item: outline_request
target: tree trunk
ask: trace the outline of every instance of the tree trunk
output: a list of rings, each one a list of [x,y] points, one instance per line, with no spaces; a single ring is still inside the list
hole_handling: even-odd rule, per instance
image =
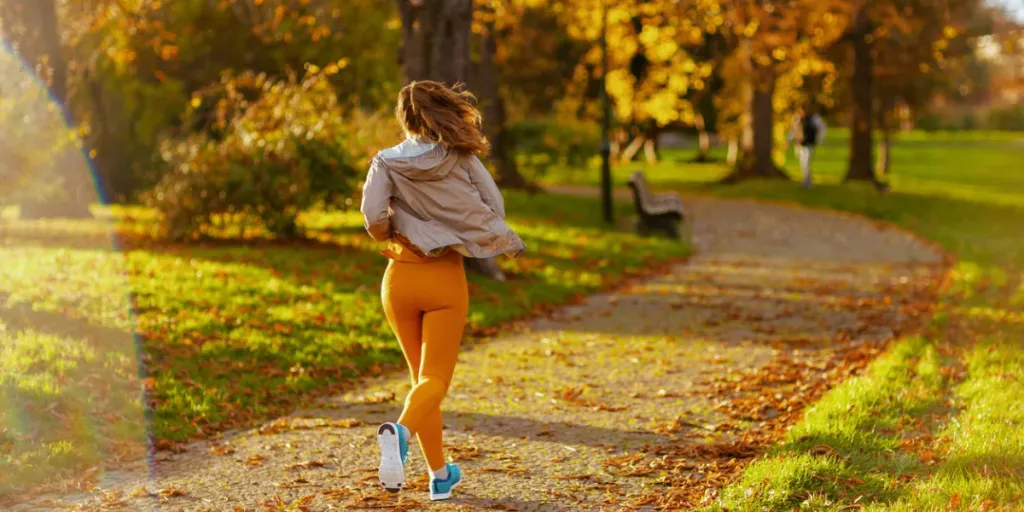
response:
[[[403,27],[402,46],[399,53],[399,61],[407,82],[417,80],[433,80],[453,85],[457,82],[463,82],[468,78],[470,67],[470,44],[473,4],[472,0],[396,0]]]
[[[706,123],[703,114],[697,113],[695,120],[695,127],[698,132],[698,152],[694,159],[695,162],[705,162],[710,161],[710,156],[711,144],[710,135],[706,127]]]
[[[878,159],[876,170],[879,178],[883,178],[888,177],[890,168],[891,136],[891,127],[890,118],[894,109],[893,103],[890,99],[882,102],[878,111],[878,123],[882,133],[882,140],[880,141]]]
[[[39,42],[42,52],[47,58],[50,71],[50,75],[48,84],[54,97],[65,108],[67,104],[67,84],[68,64],[63,52],[56,9],[55,0],[33,0],[29,2],[36,8],[38,17]]]
[[[734,170],[724,181],[733,182],[751,178],[788,179],[786,175],[775,163],[773,159],[774,133],[774,115],[773,100],[775,89],[775,72],[769,68],[757,67],[753,75],[758,80],[753,89],[750,105],[752,141],[752,148],[750,152],[744,150]]]
[[[769,176],[775,166],[772,156],[774,137],[774,112],[773,108],[774,80],[768,85],[759,86],[755,89],[752,103],[753,125],[753,173],[757,176]]]
[[[854,67],[850,86],[851,90],[851,129],[849,167],[845,180],[869,181],[873,182],[877,181],[873,169],[874,162],[873,129],[874,77],[872,47],[869,38],[871,31],[871,23],[866,9],[862,9],[857,15],[855,36],[853,39]]]
[[[739,140],[735,137],[731,137],[729,140],[727,155],[727,165],[734,168],[737,164],[739,157],[740,150],[739,149]]]
[[[659,149],[658,145],[659,133],[660,131],[658,127],[652,123],[652,125],[646,132],[646,140],[644,144],[645,159],[647,164],[652,165],[657,163],[659,159]]]
[[[518,170],[515,159],[514,152],[506,133],[506,116],[504,100],[501,94],[500,79],[494,57],[497,50],[497,43],[492,23],[482,41],[477,79],[484,119],[484,130],[491,144],[491,160],[497,171],[499,185],[506,188],[525,189],[535,189]]]
[[[67,84],[68,66],[61,41],[55,0],[6,0],[3,4],[3,9],[5,37],[14,43],[17,52],[47,87],[61,110],[61,114],[67,117]],[[44,201],[22,201],[21,214],[23,218],[45,218],[49,217],[78,218],[90,218],[89,204],[95,197],[91,174],[80,153],[73,148],[68,148],[56,161],[56,174],[60,176],[65,197]],[[66,119],[68,126],[74,125],[70,119]]]
[[[638,133],[635,137],[623,150],[620,156],[621,163],[627,163],[632,161],[635,157],[635,156],[642,148],[646,139],[643,133]]]
[[[753,122],[754,82],[752,78],[743,81],[742,92],[742,100],[744,108],[744,113],[741,120],[742,127],[737,162],[743,159],[743,156],[749,154],[753,151],[753,140],[754,136],[753,127]],[[741,43],[741,49],[745,64],[745,69],[751,78],[754,74],[754,69],[751,57],[751,43],[749,39],[743,39]]]

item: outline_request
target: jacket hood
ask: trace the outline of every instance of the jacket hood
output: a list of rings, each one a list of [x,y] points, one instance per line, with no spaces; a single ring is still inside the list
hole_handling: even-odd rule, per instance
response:
[[[388,167],[411,180],[432,181],[444,179],[458,163],[458,154],[442,144],[413,138],[409,138],[400,144],[379,153],[378,157],[384,160]]]

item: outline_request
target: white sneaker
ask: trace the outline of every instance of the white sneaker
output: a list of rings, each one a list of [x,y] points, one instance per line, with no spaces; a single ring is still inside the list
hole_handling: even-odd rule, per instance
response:
[[[398,424],[389,422],[379,426],[377,433],[377,439],[381,454],[381,460],[379,468],[379,481],[388,492],[399,492],[404,484],[404,465],[408,458],[408,444],[404,434],[404,429]]]

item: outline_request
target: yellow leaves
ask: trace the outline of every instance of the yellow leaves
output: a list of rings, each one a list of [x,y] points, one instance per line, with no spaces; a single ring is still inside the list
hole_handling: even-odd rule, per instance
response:
[[[350,61],[346,58],[341,58],[337,62],[329,64],[324,70],[325,74],[329,76],[337,74],[341,70],[347,67]]]
[[[743,28],[743,35],[748,38],[753,38],[757,32],[760,25],[759,20],[754,19]]]
[[[651,48],[660,44],[664,40],[661,38],[670,36],[674,31],[671,27],[661,28],[651,25],[645,25],[638,36],[639,41],[646,47]]]
[[[673,74],[669,77],[667,91],[665,92],[673,93],[680,95],[686,92],[690,83],[689,79],[685,75]]]
[[[660,125],[665,125],[670,123],[679,119],[678,103],[679,103],[678,95],[664,90],[656,94],[644,105],[644,111]]]

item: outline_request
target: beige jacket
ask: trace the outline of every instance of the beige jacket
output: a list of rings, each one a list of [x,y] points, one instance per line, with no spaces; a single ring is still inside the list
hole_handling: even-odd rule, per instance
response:
[[[504,201],[494,181],[480,160],[474,155],[462,155],[441,144],[407,138],[403,143],[379,153],[372,161],[364,187],[361,207],[365,228],[374,239],[382,241],[392,240],[393,235],[401,235],[425,254],[436,257],[448,246],[467,257],[486,258],[504,254],[517,258],[525,249],[525,244],[505,222]]]

